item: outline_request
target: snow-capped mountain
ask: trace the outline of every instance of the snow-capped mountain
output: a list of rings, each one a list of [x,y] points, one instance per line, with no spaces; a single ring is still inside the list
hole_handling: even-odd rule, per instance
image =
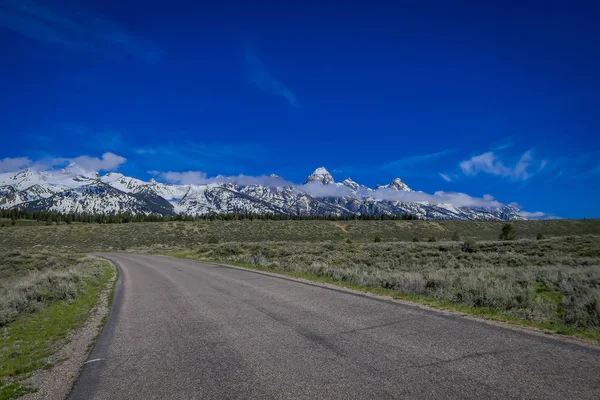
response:
[[[323,167],[319,167],[306,179],[305,184],[309,183],[313,183],[330,184],[334,183],[334,180],[331,174]]]
[[[507,220],[522,219],[518,209],[512,206],[503,206],[496,203],[494,207],[478,204],[465,206],[452,201],[448,196],[431,195],[413,190],[399,178],[394,178],[388,185],[378,185],[375,189],[361,185],[349,178],[337,183],[330,173],[323,167],[318,168],[308,177],[303,185],[290,184],[275,174],[245,185],[236,179],[220,176],[205,184],[193,185],[181,185],[158,182],[153,179],[145,181],[114,172],[103,175],[85,170],[73,163],[61,170],[43,171],[28,169],[14,173],[0,174],[0,208],[7,209],[13,208],[71,213],[112,214],[120,213],[173,215],[178,214],[197,216],[212,214],[248,213],[254,214],[321,215],[349,216],[366,214],[373,215],[389,214],[394,215],[412,214],[424,219]]]
[[[397,190],[408,191],[408,192],[413,191],[399,178],[394,178],[389,184],[385,185],[377,185],[375,189],[386,188]]]

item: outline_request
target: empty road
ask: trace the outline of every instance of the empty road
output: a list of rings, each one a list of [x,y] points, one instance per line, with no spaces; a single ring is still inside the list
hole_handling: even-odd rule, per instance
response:
[[[444,313],[238,269],[183,260],[141,255],[111,254],[105,256],[119,265],[121,274],[115,293],[113,308],[103,331],[89,359],[94,361],[86,364],[71,393],[71,399],[377,399],[395,398],[420,399],[600,399],[600,350],[495,326]]]

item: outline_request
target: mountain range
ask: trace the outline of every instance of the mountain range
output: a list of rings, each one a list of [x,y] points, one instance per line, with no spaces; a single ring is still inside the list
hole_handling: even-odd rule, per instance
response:
[[[374,215],[390,214],[397,215],[411,214],[423,219],[486,220],[508,220],[525,219],[518,208],[493,202],[480,204],[474,203],[459,204],[443,194],[434,196],[418,191],[413,191],[401,178],[396,178],[386,185],[379,185],[373,188],[358,184],[349,178],[341,182],[335,182],[331,174],[323,167],[317,168],[302,185],[291,183],[274,174],[249,181],[237,178],[219,176],[200,184],[166,184],[152,179],[145,181],[113,172],[103,174],[87,171],[74,163],[60,170],[42,171],[30,168],[18,172],[0,174],[0,208],[69,213],[112,214],[159,214],[164,216],[181,214],[195,216],[232,213],[249,214],[278,214],[312,216],[349,216],[365,214]]]

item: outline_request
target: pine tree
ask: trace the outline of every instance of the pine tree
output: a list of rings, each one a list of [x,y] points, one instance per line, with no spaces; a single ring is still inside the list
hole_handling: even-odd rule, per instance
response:
[[[512,224],[508,223],[507,223],[503,225],[502,230],[499,237],[499,240],[512,240],[516,239],[516,233],[514,228]]]

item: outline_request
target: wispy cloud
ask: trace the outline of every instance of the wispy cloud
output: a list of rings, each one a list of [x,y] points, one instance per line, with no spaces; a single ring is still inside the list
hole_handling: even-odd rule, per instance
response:
[[[273,175],[250,176],[242,174],[235,176],[224,176],[220,175],[215,177],[209,177],[205,172],[199,171],[174,172],[148,171],[151,175],[154,175],[170,183],[189,185],[200,185],[212,183],[231,183],[243,186],[258,185],[270,187],[274,187],[295,186],[295,184],[285,180],[280,177]]]
[[[507,165],[494,151],[489,151],[484,153],[474,156],[469,159],[460,162],[459,167],[465,175],[474,176],[482,173],[509,178],[515,181],[525,181],[529,179],[537,173],[544,169],[547,164],[547,160],[538,160],[534,159],[532,151],[527,151],[521,155],[518,161],[513,166]]]
[[[417,166],[424,166],[449,155],[455,152],[455,149],[447,149],[438,152],[422,154],[400,158],[395,160],[373,165],[365,166],[348,166],[336,168],[332,170],[337,173],[358,174],[389,172],[394,172],[400,175],[404,176],[420,174],[424,169],[420,169],[410,168]],[[418,170],[421,172],[416,172]]]
[[[103,16],[89,9],[66,10],[62,7],[51,7],[38,2],[26,0],[5,0],[0,5],[0,26],[41,42],[73,51],[90,52],[99,52],[112,55],[127,54],[140,58],[149,63],[155,63],[161,58],[161,52],[132,34],[119,27]]]
[[[208,178],[206,173],[199,171],[190,171],[178,172],[170,171],[166,172],[156,171],[148,171],[149,174],[154,175],[164,180],[169,183],[189,185],[189,184],[198,185],[204,184],[209,182]]]
[[[110,152],[106,152],[99,157],[84,155],[69,158],[65,157],[44,157],[33,161],[30,157],[6,158],[0,161],[0,173],[11,172],[16,172],[22,169],[30,167],[39,170],[46,170],[58,167],[62,167],[71,163],[75,164],[88,171],[112,171],[118,169],[122,164],[126,162],[126,158]]]
[[[436,159],[438,159],[454,152],[456,150],[448,149],[439,152],[424,154],[420,154],[412,156],[402,158],[391,162],[385,163],[380,166],[381,169],[392,169],[405,167],[409,167],[430,162]]]
[[[245,50],[245,65],[248,82],[268,94],[283,97],[292,107],[299,107],[299,104],[293,91],[285,84],[277,78],[267,69],[253,49],[246,47]]]
[[[443,173],[439,173],[439,176],[444,180],[447,182],[451,182],[452,180],[448,175]]]
[[[27,157],[18,157],[16,158],[5,158],[0,161],[0,173],[16,171],[31,166],[33,163],[31,159]]]

